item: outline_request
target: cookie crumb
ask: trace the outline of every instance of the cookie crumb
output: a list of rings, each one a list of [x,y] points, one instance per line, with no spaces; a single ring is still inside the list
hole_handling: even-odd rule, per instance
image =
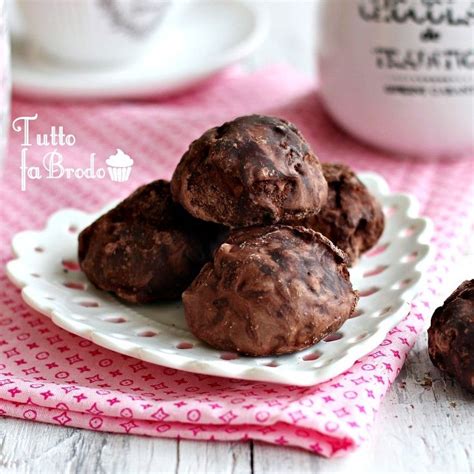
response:
[[[419,384],[425,388],[431,388],[433,384],[433,381],[429,372],[425,373],[423,381]]]

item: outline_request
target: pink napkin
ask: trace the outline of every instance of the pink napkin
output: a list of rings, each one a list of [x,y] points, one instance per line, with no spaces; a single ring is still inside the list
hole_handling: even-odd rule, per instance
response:
[[[22,133],[12,133],[9,154],[1,187],[2,203],[0,207],[2,264],[11,258],[9,243],[14,233],[24,229],[41,228],[50,214],[60,208],[71,206],[93,211],[113,199],[122,198],[138,185],[160,177],[168,178],[187,145],[207,128],[237,115],[255,112],[270,112],[289,119],[298,125],[322,159],[349,163],[358,170],[373,170],[385,176],[394,190],[411,192],[419,198],[423,213],[435,220],[437,256],[426,285],[402,323],[389,332],[381,345],[354,365],[350,370],[323,384],[306,388],[211,377],[183,372],[150,364],[114,353],[66,332],[24,304],[17,289],[1,273],[0,300],[0,414],[31,420],[103,431],[205,440],[261,440],[272,444],[297,446],[325,456],[340,456],[352,451],[367,438],[384,395],[399,372],[410,348],[432,313],[433,298],[452,262],[452,257],[469,232],[472,221],[472,161],[469,157],[459,162],[417,162],[387,155],[359,144],[335,127],[325,114],[311,82],[290,70],[279,66],[251,75],[233,74],[221,76],[201,89],[161,102],[71,103],[36,103],[18,99],[14,101],[12,117],[39,115],[29,126],[31,146],[22,147]],[[20,160],[22,148],[26,148],[27,166],[38,165],[47,151],[56,149],[64,155],[64,167],[88,167],[90,153],[96,153],[96,167],[105,167],[105,159],[119,148],[131,156],[135,162],[129,182],[117,183],[108,179],[26,179],[26,191],[21,191]],[[48,133],[52,124],[75,136],[74,146],[43,146],[33,143],[36,133]]]

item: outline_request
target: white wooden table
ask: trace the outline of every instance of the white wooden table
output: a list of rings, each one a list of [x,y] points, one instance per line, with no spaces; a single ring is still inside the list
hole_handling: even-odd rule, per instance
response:
[[[427,354],[426,336],[422,336],[411,352],[403,370],[384,401],[372,434],[372,439],[358,451],[345,459],[327,460],[299,450],[265,445],[261,443],[209,443],[180,440],[164,440],[134,436],[102,433],[6,418],[0,418],[0,472],[57,473],[151,473],[156,472],[237,474],[343,472],[473,472],[474,435],[472,410],[474,406],[473,399],[450,381],[445,380],[432,365]],[[265,4],[273,20],[269,38],[263,46],[247,63],[250,68],[257,68],[263,64],[285,61],[308,73],[313,73],[313,38],[312,34],[313,2],[287,0]],[[474,268],[474,258],[466,259],[445,287],[448,293],[464,279],[469,278],[468,269]]]

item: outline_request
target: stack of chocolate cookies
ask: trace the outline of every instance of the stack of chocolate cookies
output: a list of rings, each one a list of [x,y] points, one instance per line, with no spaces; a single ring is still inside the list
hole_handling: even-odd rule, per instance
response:
[[[192,143],[178,165],[170,183],[160,180],[144,186],[84,230],[79,237],[79,261],[83,270],[93,284],[129,302],[140,303],[182,297],[187,322],[194,335],[216,348],[254,356],[285,354],[311,346],[339,328],[353,313],[359,297],[351,284],[347,267],[355,262],[360,255],[374,245],[383,231],[384,219],[380,205],[347,166],[332,164],[321,164],[297,128],[285,120],[259,115],[238,118],[209,130]]]

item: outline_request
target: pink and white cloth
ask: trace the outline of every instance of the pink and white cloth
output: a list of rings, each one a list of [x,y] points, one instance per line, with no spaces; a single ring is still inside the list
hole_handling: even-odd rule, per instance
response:
[[[76,207],[92,211],[115,199],[122,198],[138,185],[160,177],[169,178],[174,167],[189,143],[206,129],[238,115],[256,112],[273,113],[297,123],[321,159],[348,163],[358,170],[370,170],[382,173],[394,190],[411,192],[419,198],[422,212],[435,220],[436,234],[433,243],[437,250],[436,262],[430,270],[428,283],[401,324],[389,332],[382,344],[344,373],[325,383],[306,388],[236,380],[193,374],[157,366],[114,353],[56,327],[49,319],[28,308],[2,270],[0,280],[0,415],[102,431],[204,440],[259,440],[279,445],[297,446],[325,456],[341,456],[355,449],[367,439],[383,397],[398,374],[411,347],[432,313],[432,300],[452,262],[452,257],[469,233],[473,218],[473,168],[471,156],[456,162],[420,162],[387,155],[358,143],[334,126],[323,111],[314,84],[287,68],[276,67],[249,76],[234,72],[222,75],[204,87],[164,101],[97,103],[42,103],[15,99],[12,117],[39,115],[30,125],[30,137],[49,132],[53,124],[76,136],[74,146],[40,146],[34,143],[27,150],[26,165],[39,165],[46,151],[56,148],[63,154],[65,167],[88,167],[90,153],[96,153],[96,165],[105,167],[105,159],[119,148],[134,159],[134,167],[128,182],[114,182],[109,179],[28,179],[25,191],[21,191],[20,167],[21,133],[13,133],[1,187],[0,234],[2,267],[11,257],[9,243],[15,232],[42,227],[50,214],[61,207]]]

